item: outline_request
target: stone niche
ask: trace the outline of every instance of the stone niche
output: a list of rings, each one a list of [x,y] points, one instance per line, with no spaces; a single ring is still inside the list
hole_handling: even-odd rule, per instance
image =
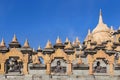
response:
[[[51,63],[51,74],[55,75],[56,73],[56,75],[59,74],[59,75],[62,74],[66,74],[67,72],[67,63],[64,59],[60,58],[55,58]]]
[[[17,73],[21,74],[23,67],[23,62],[18,59],[20,58],[16,56],[15,58],[15,56],[11,57],[13,56],[9,57],[10,58],[6,60],[5,65],[5,73],[7,74],[11,74],[12,73],[17,74]]]
[[[104,59],[99,59],[95,60],[95,62],[93,64],[93,72],[96,73],[107,73],[108,66],[107,68],[108,64],[108,61]]]

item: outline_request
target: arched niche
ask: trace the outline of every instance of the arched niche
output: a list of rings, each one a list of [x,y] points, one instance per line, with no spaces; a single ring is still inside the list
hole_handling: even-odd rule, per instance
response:
[[[47,74],[51,74],[51,63],[56,59],[63,59],[61,60],[66,61],[67,65],[67,74],[71,74],[72,72],[72,67],[71,62],[73,62],[69,60],[69,56],[61,49],[58,49],[54,52],[56,53],[53,53],[50,57],[49,63],[48,61],[47,64]]]
[[[108,54],[106,54],[103,50],[99,50],[99,51],[98,50],[96,54],[93,55],[88,55],[88,63],[89,63],[89,74],[93,74],[94,73],[94,68],[93,68],[94,67],[94,63],[98,64],[99,65],[101,64],[99,62],[104,62],[104,63],[109,65],[109,72],[108,73],[110,73],[110,75],[113,75],[113,64],[114,64],[114,55],[109,56]],[[97,63],[98,62],[98,63]],[[107,66],[107,65],[106,65]],[[104,67],[105,67],[105,66]]]
[[[28,63],[28,55],[26,54],[21,54],[23,53],[16,48],[11,48],[10,51],[4,54],[2,54],[1,58],[2,56],[2,58],[0,62],[2,63],[0,63],[1,67],[1,71],[0,69],[1,73],[1,74],[5,74],[6,73],[5,69],[6,65],[4,64],[8,64],[6,62],[11,58],[19,58],[17,59],[16,60],[17,63],[18,61],[21,62],[22,62],[23,68],[21,72],[24,74],[28,74],[28,68],[27,70],[28,66],[27,67]]]

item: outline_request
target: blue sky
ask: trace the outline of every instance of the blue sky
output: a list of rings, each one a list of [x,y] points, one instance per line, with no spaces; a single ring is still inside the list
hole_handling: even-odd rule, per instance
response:
[[[36,48],[40,45],[43,49],[48,39],[54,44],[56,40],[57,36],[61,36],[59,37],[63,40],[61,41],[64,42],[66,37],[67,37],[72,41],[77,37],[77,35],[82,43],[87,34],[87,32],[89,28],[92,30],[94,29],[98,22],[99,13],[100,7],[102,10],[104,24],[105,22],[109,27],[113,25],[114,29],[118,29],[118,28],[120,24],[120,4],[119,6],[120,1],[118,0],[0,0],[0,40],[3,37],[7,45],[12,39],[14,34],[16,34],[17,37],[19,42],[23,45],[26,38],[28,38],[29,42],[31,47]]]

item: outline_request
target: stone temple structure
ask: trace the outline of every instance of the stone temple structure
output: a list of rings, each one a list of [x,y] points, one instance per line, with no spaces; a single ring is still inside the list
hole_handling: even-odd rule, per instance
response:
[[[14,36],[8,47],[6,45],[3,38],[0,44],[0,80],[112,80],[120,80],[120,29],[116,30],[113,29],[113,27],[109,27],[103,22],[101,9],[100,11],[99,20],[97,25],[93,31],[88,30],[88,33],[83,43],[80,43],[80,42],[77,36],[76,40],[72,43],[67,37],[65,42],[62,42],[60,38],[58,37],[57,36],[56,42],[53,46],[49,40],[48,41],[44,49],[40,49],[42,48],[38,47],[37,51],[30,47],[28,40],[27,39],[22,47],[20,43],[19,43],[15,34]]]

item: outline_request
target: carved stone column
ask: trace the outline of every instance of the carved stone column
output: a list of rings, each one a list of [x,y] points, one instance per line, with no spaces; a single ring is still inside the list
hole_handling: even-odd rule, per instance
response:
[[[109,72],[111,76],[112,74],[113,76],[114,72],[113,68],[114,70],[113,63],[110,63],[109,66],[110,66],[109,69],[110,69]]]
[[[2,62],[0,65],[1,66],[0,73],[1,74],[5,74],[5,62]]]
[[[51,64],[49,63],[47,63],[47,69],[46,73],[49,74],[51,73],[51,68],[50,70]]]
[[[67,68],[67,73],[69,76],[72,72],[72,64],[70,63],[68,63]]]
[[[89,74],[92,75],[93,73],[93,62],[90,62],[89,65]]]
[[[28,64],[29,63],[25,62],[23,64],[23,74],[28,74]]]

